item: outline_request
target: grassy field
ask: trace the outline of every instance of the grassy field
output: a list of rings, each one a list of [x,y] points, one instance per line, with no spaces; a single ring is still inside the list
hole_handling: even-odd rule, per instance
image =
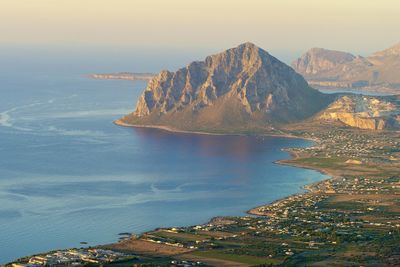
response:
[[[152,235],[167,238],[173,238],[177,240],[190,241],[194,241],[199,240],[208,239],[212,236],[200,234],[198,234],[183,233],[179,232],[177,233],[169,232],[161,230],[162,231],[153,232]]]
[[[296,163],[310,165],[317,167],[326,168],[332,168],[339,167],[345,165],[344,162],[345,161],[341,158],[299,158],[301,159],[296,159],[291,161],[291,162]]]
[[[242,263],[250,265],[254,265],[267,264],[271,263],[276,264],[276,261],[272,262],[269,259],[260,257],[245,255],[241,255],[225,253],[224,251],[198,251],[191,253],[198,256],[209,258],[212,258],[230,261]]]

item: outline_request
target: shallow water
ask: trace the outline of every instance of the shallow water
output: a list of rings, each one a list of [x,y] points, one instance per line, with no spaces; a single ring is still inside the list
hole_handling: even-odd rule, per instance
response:
[[[301,191],[301,186],[325,178],[319,172],[273,164],[275,160],[289,157],[281,148],[310,145],[310,141],[270,137],[221,136],[177,134],[154,129],[138,129],[118,127],[112,124],[113,120],[133,110],[135,101],[145,86],[145,82],[113,81],[95,81],[76,74],[38,75],[21,74],[17,76],[1,73],[0,95],[0,263],[4,263],[19,257],[53,249],[79,246],[82,240],[90,245],[116,241],[120,232],[133,232],[137,233],[161,226],[179,226],[203,223],[218,215],[243,215],[245,211],[255,206]]]

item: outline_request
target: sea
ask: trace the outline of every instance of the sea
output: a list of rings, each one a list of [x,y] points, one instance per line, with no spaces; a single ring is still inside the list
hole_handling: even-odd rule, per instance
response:
[[[274,164],[276,160],[288,158],[289,154],[281,149],[289,147],[306,147],[312,145],[312,141],[273,137],[243,136],[222,136],[173,133],[155,129],[126,128],[114,125],[112,121],[134,110],[137,99],[146,86],[146,82],[94,80],[88,78],[86,74],[119,71],[156,72],[164,68],[173,69],[190,62],[190,58],[202,55],[193,55],[186,51],[176,51],[168,54],[127,50],[122,52],[118,49],[56,49],[1,47],[0,52],[0,265],[20,257],[51,250],[108,243],[117,241],[121,232],[140,233],[159,227],[186,226],[205,223],[214,216],[244,216],[249,209],[303,191],[302,186],[328,178],[316,171]]]

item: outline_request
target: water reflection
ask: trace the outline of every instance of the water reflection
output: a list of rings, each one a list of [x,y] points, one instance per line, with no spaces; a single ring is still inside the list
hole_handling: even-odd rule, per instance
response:
[[[256,156],[263,151],[263,147],[268,146],[268,140],[262,139],[252,136],[237,136],[229,135],[225,136],[219,135],[194,134],[184,133],[175,133],[160,129],[144,128],[133,128],[133,130],[145,145],[155,145],[168,144],[176,149],[179,153],[196,153],[204,157],[228,157],[239,162],[246,162],[251,158]],[[153,143],[156,139],[157,143]]]

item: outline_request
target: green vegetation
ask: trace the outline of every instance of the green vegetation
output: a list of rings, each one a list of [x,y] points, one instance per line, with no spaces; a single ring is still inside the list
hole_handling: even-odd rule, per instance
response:
[[[312,165],[316,167],[327,168],[336,168],[342,166],[346,160],[342,158],[299,158],[301,159],[296,159],[290,162],[304,164],[308,165]]]
[[[224,251],[218,251],[214,250],[216,251],[197,251],[192,253],[195,255],[210,258],[212,258],[237,262],[243,263],[251,265],[257,265],[271,263],[276,263],[276,261],[267,260],[266,258],[244,255],[230,254]]]

